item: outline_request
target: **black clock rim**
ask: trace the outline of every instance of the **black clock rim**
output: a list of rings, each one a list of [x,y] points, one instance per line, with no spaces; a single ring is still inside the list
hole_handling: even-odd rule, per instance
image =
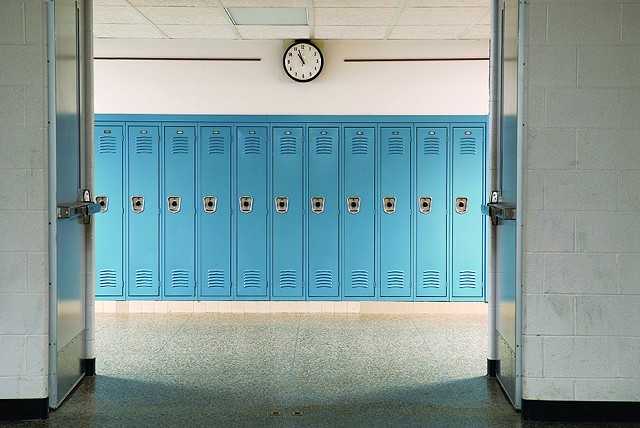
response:
[[[323,69],[324,63],[324,59],[322,51],[318,47],[318,46],[310,41],[306,40],[302,40],[293,42],[284,52],[282,62],[283,68],[287,76],[291,79],[297,82],[302,83],[307,83],[312,81],[316,79],[321,73]],[[287,70],[286,65],[286,57],[288,53],[295,45],[307,44],[313,46],[317,50],[320,55],[321,63],[320,67],[318,71],[314,76],[309,79],[299,79],[291,76]]]

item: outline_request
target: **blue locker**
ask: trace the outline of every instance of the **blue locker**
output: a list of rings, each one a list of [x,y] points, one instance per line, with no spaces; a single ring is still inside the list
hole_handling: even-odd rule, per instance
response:
[[[136,297],[151,296],[155,297],[159,296],[160,287],[159,282],[159,156],[160,141],[158,126],[142,126],[128,126],[128,196],[127,200],[128,224],[127,252],[128,256],[128,281],[127,286],[128,296]]]
[[[447,180],[448,138],[448,127],[417,127],[416,162],[416,193],[414,199],[416,254],[416,298],[438,297],[443,298],[448,296],[447,280]]]
[[[96,297],[124,298],[123,257],[123,228],[124,224],[123,211],[123,153],[124,137],[123,126],[95,126],[94,131],[95,155],[94,181],[96,200],[103,200],[106,211],[95,217],[95,240],[100,244],[95,246]]]
[[[484,219],[481,213],[481,207],[483,200],[483,173],[484,129],[480,127],[453,127],[453,175],[452,182],[453,198],[451,206],[452,218],[453,284],[452,291],[452,297],[469,297],[478,298],[483,297],[483,225]]]
[[[267,166],[268,152],[267,128],[263,126],[239,126],[237,130],[236,202],[237,206],[236,226],[236,242],[237,296],[241,298],[267,298],[267,212],[268,208],[267,193]]]
[[[231,128],[227,126],[201,127],[199,141],[199,173],[197,206],[198,228],[199,292],[200,297],[231,297],[231,144]]]
[[[329,297],[334,298],[339,297],[339,273],[338,269],[339,251],[339,127],[309,127],[308,132],[308,202],[310,206],[308,213],[308,296],[312,298]]]
[[[344,127],[344,171],[343,175],[344,183],[343,205],[341,210],[343,221],[343,280],[345,297],[375,297],[375,272],[374,268],[375,252],[375,150],[375,127]]]
[[[272,297],[277,298],[303,298],[303,210],[304,206],[303,193],[304,186],[303,167],[304,152],[303,147],[303,127],[274,127],[272,131],[272,194],[271,203],[273,207],[271,219],[272,223],[272,267],[271,271]]]
[[[164,259],[163,268],[164,272],[163,283],[164,295],[168,297],[195,297],[195,154],[195,126],[165,126],[164,131],[164,183],[162,207],[163,219],[163,247]]]
[[[411,155],[411,127],[384,127],[379,130],[381,135],[379,152],[380,166],[380,188],[377,212],[380,224],[380,248],[379,275],[381,287],[380,293],[381,297],[411,297]]]

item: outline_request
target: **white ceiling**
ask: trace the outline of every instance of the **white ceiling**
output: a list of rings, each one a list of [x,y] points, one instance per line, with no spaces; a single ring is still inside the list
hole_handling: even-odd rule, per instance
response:
[[[302,39],[423,40],[449,40],[490,39],[490,0],[159,0],[94,0],[94,33],[97,38],[172,39],[227,39],[231,40]],[[305,7],[308,11],[309,25],[291,26],[234,25],[223,7]]]

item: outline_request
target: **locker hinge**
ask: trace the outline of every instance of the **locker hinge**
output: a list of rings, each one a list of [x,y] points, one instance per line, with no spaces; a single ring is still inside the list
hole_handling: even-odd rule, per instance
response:
[[[234,215],[233,208],[230,208],[230,215]]]

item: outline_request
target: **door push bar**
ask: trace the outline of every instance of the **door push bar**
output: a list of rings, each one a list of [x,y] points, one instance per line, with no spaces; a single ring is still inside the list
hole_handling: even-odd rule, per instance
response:
[[[516,220],[516,208],[512,206],[503,203],[499,201],[501,192],[497,191],[493,191],[491,194],[491,202],[487,204],[483,204],[481,207],[482,214],[491,218],[492,225],[498,225],[500,220]]]
[[[105,212],[106,210],[101,203],[92,200],[91,191],[88,189],[78,189],[78,200],[73,202],[58,204],[57,209],[57,219],[64,219],[79,218],[83,224],[89,224],[91,221],[91,216],[98,213]]]

